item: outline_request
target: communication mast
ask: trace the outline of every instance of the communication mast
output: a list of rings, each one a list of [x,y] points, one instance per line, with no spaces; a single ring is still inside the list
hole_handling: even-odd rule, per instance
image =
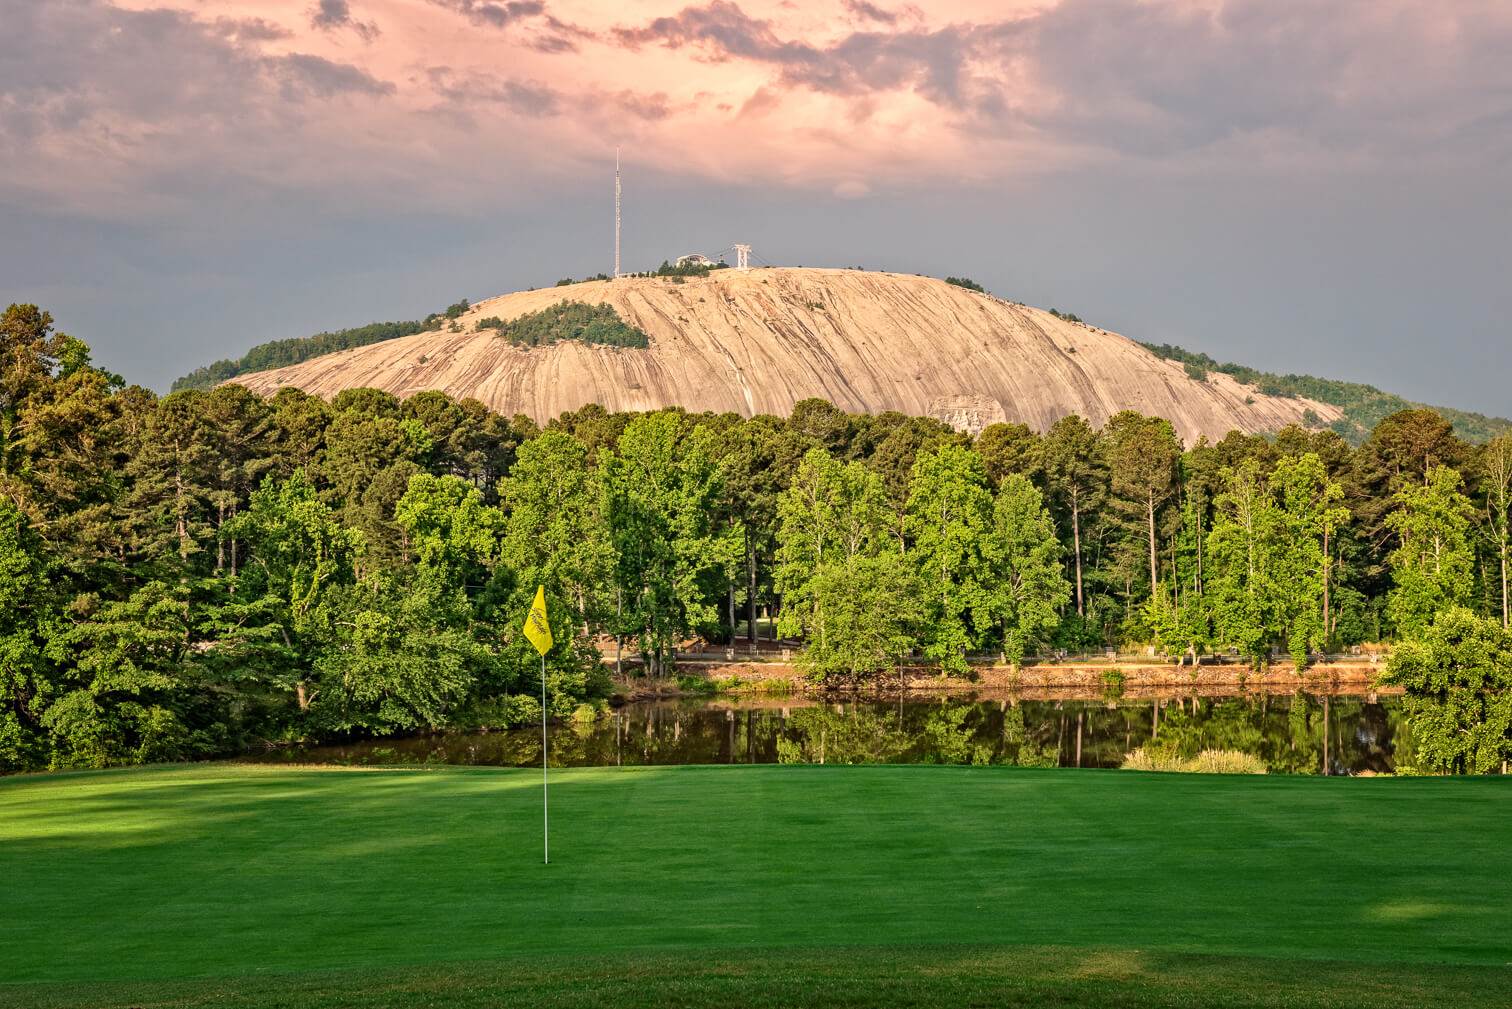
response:
[[[621,273],[620,239],[621,235],[621,190],[620,167],[620,149],[617,145],[616,154],[614,192],[615,201],[614,212],[614,253],[613,276],[616,280],[620,277]]]
[[[744,270],[749,269],[749,255],[751,251],[751,245],[737,243],[733,247],[736,254],[736,269]]]

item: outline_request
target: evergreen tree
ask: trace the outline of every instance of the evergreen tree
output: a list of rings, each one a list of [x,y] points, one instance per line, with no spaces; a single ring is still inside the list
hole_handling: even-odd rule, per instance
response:
[[[1076,611],[1079,616],[1085,616],[1084,583],[1084,516],[1100,507],[1106,497],[1108,477],[1102,444],[1093,429],[1080,417],[1071,415],[1055,422],[1040,446],[1049,502],[1065,517],[1063,528],[1069,528],[1071,556],[1073,560]]]
[[[50,564],[42,541],[13,503],[0,495],[0,770],[18,770],[47,764],[50,741],[41,716],[55,691],[53,666],[44,655],[45,644],[62,631],[50,578]]]

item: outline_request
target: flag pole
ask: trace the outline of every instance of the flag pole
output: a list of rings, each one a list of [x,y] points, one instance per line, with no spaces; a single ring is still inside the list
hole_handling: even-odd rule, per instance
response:
[[[543,809],[543,864],[549,864],[549,799],[548,776],[549,749],[547,709],[546,654],[554,645],[547,612],[547,604],[544,585],[540,585],[523,628],[524,636],[537,650],[541,658],[542,759]]]
[[[542,743],[543,781],[543,864],[549,864],[549,819],[548,764],[547,712],[546,703],[546,668],[545,653],[541,654],[542,702]]]

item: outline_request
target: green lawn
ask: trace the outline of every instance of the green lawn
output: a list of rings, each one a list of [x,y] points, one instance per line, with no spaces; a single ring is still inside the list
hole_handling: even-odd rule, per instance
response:
[[[1199,776],[951,767],[686,767],[553,771],[553,865],[540,865],[540,773],[510,769],[324,770],[209,765],[0,780],[0,1004],[290,1006],[385,1005],[854,1005],[1365,1006],[1512,1005],[1512,881],[1505,850],[1512,833],[1512,782],[1505,779],[1339,779]]]

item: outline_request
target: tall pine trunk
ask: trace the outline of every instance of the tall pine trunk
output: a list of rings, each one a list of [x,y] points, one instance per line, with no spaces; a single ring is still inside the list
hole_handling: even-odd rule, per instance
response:
[[[1153,490],[1149,490],[1147,495],[1148,540],[1150,567],[1151,597],[1154,597],[1158,584],[1158,575],[1157,571],[1158,559],[1155,524],[1155,511]]]
[[[1075,578],[1077,613],[1079,617],[1084,617],[1083,577],[1082,556],[1079,523],[1079,496],[1078,489],[1073,484],[1071,492],[1073,535],[1075,563]]]

